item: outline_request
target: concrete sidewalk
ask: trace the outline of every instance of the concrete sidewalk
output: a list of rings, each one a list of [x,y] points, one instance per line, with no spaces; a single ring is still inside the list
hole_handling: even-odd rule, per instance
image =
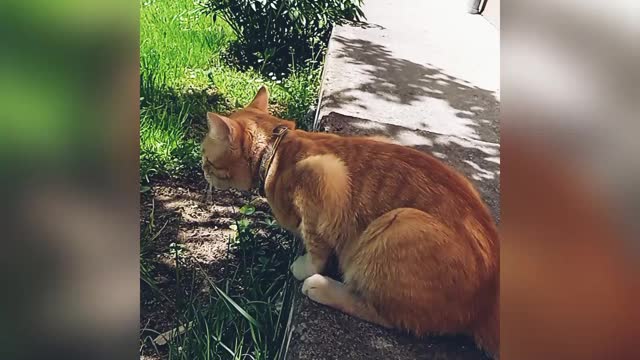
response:
[[[498,143],[497,121],[499,93],[499,31],[483,17],[466,13],[466,0],[366,0],[364,9],[369,22],[361,27],[341,26],[334,29],[325,64],[322,99],[318,119],[333,111],[352,116],[445,134]]]
[[[325,64],[321,98],[315,124],[318,130],[353,135],[385,135],[400,143],[431,153],[462,172],[473,180],[499,222],[499,31],[482,16],[469,14],[467,0],[365,0],[364,11],[368,22],[359,26],[342,26],[334,28]],[[295,359],[486,359],[485,355],[476,348],[470,339],[452,336],[418,339],[371,325],[311,302],[298,293],[292,313],[286,358]]]

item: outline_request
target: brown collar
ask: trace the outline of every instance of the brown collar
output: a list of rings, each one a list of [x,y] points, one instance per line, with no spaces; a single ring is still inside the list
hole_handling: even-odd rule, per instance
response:
[[[261,196],[266,196],[265,192],[266,180],[267,175],[271,165],[276,153],[278,146],[289,130],[287,126],[283,125],[279,125],[274,128],[272,134],[270,143],[267,146],[261,158],[258,173],[258,189]]]

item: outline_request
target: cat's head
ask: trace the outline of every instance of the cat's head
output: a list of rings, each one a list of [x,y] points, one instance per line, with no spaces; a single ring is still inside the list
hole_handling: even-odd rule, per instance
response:
[[[261,87],[252,102],[246,107],[227,116],[211,113],[207,113],[208,132],[202,143],[202,168],[206,179],[209,184],[218,189],[235,188],[241,190],[248,190],[255,186],[255,172],[259,155],[266,145],[274,128],[279,125],[285,125],[291,129],[295,129],[295,122],[283,120],[271,115],[268,110],[268,99],[269,95],[266,87]]]

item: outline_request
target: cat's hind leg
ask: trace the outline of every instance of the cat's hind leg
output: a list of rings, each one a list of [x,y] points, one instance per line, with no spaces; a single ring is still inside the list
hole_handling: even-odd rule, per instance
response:
[[[417,335],[429,333],[451,333],[466,332],[475,317],[476,298],[486,272],[479,264],[473,248],[464,235],[431,214],[413,208],[399,208],[388,212],[373,221],[353,244],[349,252],[342,255],[345,287],[362,298],[394,327],[407,330]]]

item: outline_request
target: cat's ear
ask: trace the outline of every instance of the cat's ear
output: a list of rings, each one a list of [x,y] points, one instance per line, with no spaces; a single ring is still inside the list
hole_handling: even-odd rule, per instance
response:
[[[231,130],[230,121],[229,119],[214,113],[208,112],[207,115],[207,119],[208,127],[209,131],[208,136],[214,139],[219,140],[230,140]]]
[[[247,107],[249,107],[257,109],[266,112],[268,112],[268,107],[269,93],[266,87],[267,86],[261,86],[256,95],[252,101]]]

